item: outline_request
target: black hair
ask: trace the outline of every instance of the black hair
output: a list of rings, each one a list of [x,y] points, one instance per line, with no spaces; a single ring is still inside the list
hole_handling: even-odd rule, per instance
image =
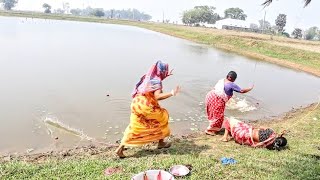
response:
[[[282,137],[277,137],[271,145],[267,146],[268,149],[272,150],[276,150],[280,151],[283,147],[287,145],[287,139],[281,136]]]
[[[227,75],[227,80],[228,78],[228,77],[233,81],[235,81],[237,77],[237,73],[234,71],[230,71]]]

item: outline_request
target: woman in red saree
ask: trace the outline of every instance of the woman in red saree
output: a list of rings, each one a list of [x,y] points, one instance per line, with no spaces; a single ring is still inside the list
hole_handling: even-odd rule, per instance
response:
[[[224,115],[225,107],[227,102],[233,95],[233,91],[235,91],[241,93],[246,93],[252,90],[254,88],[253,87],[245,89],[242,89],[237,85],[233,82],[236,80],[237,76],[236,72],[232,71],[230,71],[226,77],[225,79],[222,79],[218,81],[213,90],[210,91],[206,96],[205,102],[206,104],[206,111],[209,122],[209,125],[206,130],[206,134],[210,135],[214,135],[218,133],[221,129],[222,124],[224,120]]]
[[[158,101],[174,96],[180,91],[180,87],[178,86],[173,90],[169,93],[162,93],[162,81],[168,76],[172,75],[172,70],[169,72],[168,64],[159,61],[149,69],[148,73],[143,76],[137,84],[132,95],[133,99],[131,104],[131,108],[130,123],[126,129],[120,145],[117,149],[116,153],[120,158],[124,158],[125,156],[123,152],[125,146],[141,146],[145,144],[157,141],[158,143],[158,149],[171,147],[171,143],[164,142],[164,138],[168,137],[170,134],[170,130],[168,124],[169,115],[166,109],[160,107]]]
[[[274,149],[279,150],[283,147],[286,146],[287,142],[286,138],[282,137],[284,133],[283,133],[279,136],[277,136],[273,129],[269,128],[262,128],[264,127],[256,128],[254,127],[241,121],[237,120],[233,118],[229,118],[231,119],[226,119],[224,122],[225,129],[225,133],[222,139],[222,141],[226,142],[229,141],[229,135],[230,135],[234,138],[235,142],[236,142],[242,145],[247,145],[253,147],[265,147],[269,149]]]

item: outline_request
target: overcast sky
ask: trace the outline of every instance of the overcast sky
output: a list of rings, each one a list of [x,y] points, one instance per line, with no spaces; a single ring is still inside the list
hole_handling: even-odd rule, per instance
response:
[[[261,5],[265,0],[19,0],[16,9],[27,10],[33,10],[42,11],[42,4],[46,2],[51,5],[53,9],[61,8],[63,2],[69,2],[72,9],[73,8],[81,8],[89,6],[94,8],[115,9],[122,9],[135,8],[151,15],[154,21],[161,20],[164,12],[165,19],[169,19],[175,21],[180,21],[183,10],[187,10],[199,5],[207,5],[216,7],[216,12],[223,16],[223,11],[228,8],[234,7],[238,7],[244,10],[245,14],[248,16],[247,21],[258,24],[258,20],[263,18],[265,12],[266,10],[266,20],[273,24],[274,24],[276,18],[279,13],[283,13],[287,15],[287,25],[285,28],[290,34],[295,26],[304,29],[314,26],[320,27],[320,0],[313,0],[309,6],[303,9],[303,0],[276,0],[268,7],[264,9]]]

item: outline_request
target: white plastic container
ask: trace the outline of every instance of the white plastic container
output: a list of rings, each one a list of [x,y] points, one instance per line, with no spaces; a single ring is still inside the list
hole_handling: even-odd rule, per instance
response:
[[[144,175],[145,173],[148,179],[149,180],[158,180],[158,176],[160,171],[161,173],[161,180],[174,180],[174,176],[171,174],[165,171],[161,170],[147,170],[149,171],[142,172],[138,174],[131,178],[133,179],[130,180],[144,180]]]
[[[190,172],[190,171],[186,166],[182,165],[176,165],[172,167],[171,167],[169,171],[171,171],[169,172],[175,176],[185,176],[189,174]]]

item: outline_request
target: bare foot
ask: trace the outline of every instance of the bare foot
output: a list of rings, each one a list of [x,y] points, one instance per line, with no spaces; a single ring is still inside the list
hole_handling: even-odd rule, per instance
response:
[[[224,142],[228,142],[228,139],[223,137],[224,138],[219,139]]]
[[[214,136],[218,134],[218,133],[214,131],[209,131],[207,130],[204,132],[208,135]]]
[[[167,148],[171,147],[171,144],[173,143],[167,142],[159,142],[157,149],[158,147],[158,149]]]
[[[115,152],[116,154],[119,158],[125,158],[126,157],[123,153],[123,148],[120,147],[118,148],[117,149]]]

